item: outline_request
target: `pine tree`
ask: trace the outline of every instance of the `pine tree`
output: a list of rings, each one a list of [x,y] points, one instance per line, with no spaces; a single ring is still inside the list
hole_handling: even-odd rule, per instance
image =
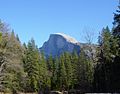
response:
[[[79,64],[78,65],[80,70],[78,71],[80,71],[79,74],[80,75],[81,73],[81,76],[78,77],[79,81],[79,84],[81,88],[83,91],[84,92],[91,92],[93,79],[93,61],[89,58],[87,58],[85,53],[83,49],[81,49],[81,52],[79,58]]]
[[[67,83],[67,73],[66,72],[64,59],[65,57],[63,53],[60,57],[59,61],[58,70],[58,80],[59,86],[59,90],[63,90],[66,89]]]
[[[94,80],[95,82],[94,81],[95,86],[95,90],[99,92],[114,92],[115,88],[115,86],[114,88],[115,82],[114,83],[113,79],[118,78],[117,75],[113,75],[115,74],[113,70],[117,69],[114,66],[117,64],[114,62],[114,58],[119,54],[117,54],[118,50],[116,49],[117,45],[117,42],[115,37],[113,37],[113,36],[108,28],[107,26],[105,29],[103,29],[101,36],[99,38],[99,42],[98,57],[98,63],[95,68]]]
[[[65,54],[64,52],[65,58],[64,63],[65,61],[65,66],[67,77],[67,88],[68,90],[73,87],[73,83],[72,85],[73,79],[73,71],[71,62],[70,55],[69,53],[65,52]]]
[[[119,3],[118,8],[116,11],[118,13],[114,13],[114,19],[113,26],[114,24],[113,30],[113,34],[115,37],[119,37],[120,39],[120,5]]]
[[[111,43],[113,43],[111,51],[112,49],[113,51],[114,55],[113,53],[114,58],[111,70],[112,70],[111,73],[112,71],[112,75],[111,79],[116,82],[113,83],[112,81],[112,90],[115,92],[120,92],[120,79],[119,81],[120,77],[119,74],[120,76],[120,4],[119,2],[118,9],[116,12],[118,13],[114,13],[114,19],[113,26],[114,24],[113,29],[112,35],[113,37],[113,42]]]
[[[103,53],[103,57],[100,58],[105,59],[107,60],[102,62],[105,62],[111,60],[111,33],[108,27],[104,28],[106,29],[103,28],[101,36],[101,39],[102,43],[99,43],[100,47],[100,52]]]
[[[58,58],[56,58],[58,57],[54,58],[52,65],[53,63],[52,69],[51,82],[51,90],[58,90],[58,86],[59,84],[57,82],[57,77],[58,65]]]
[[[27,92],[28,91],[29,91],[33,92],[38,91],[38,86],[39,72],[39,54],[35,44],[35,42],[32,38],[31,41],[30,40],[27,46],[27,48],[26,55],[24,61],[24,68],[26,73],[27,71],[28,76],[27,74],[28,80],[27,84],[29,85]]]
[[[118,10],[117,8],[116,13],[114,13],[114,19],[113,26],[113,30],[112,34],[114,39],[114,42],[116,42],[116,45],[113,46],[117,46],[114,48],[117,48],[113,50],[118,50],[114,52],[117,52],[119,57],[120,53],[120,3],[118,6]]]
[[[47,66],[47,63],[44,56],[44,53],[42,52],[40,57],[39,68],[39,84],[40,90],[45,91],[47,91],[45,90],[50,88],[50,77]]]
[[[59,71],[60,67],[59,69],[60,66],[59,65],[60,61],[59,63],[59,58],[57,57],[55,57],[53,65],[53,73],[52,78],[51,89],[53,86],[53,90],[59,90],[60,88],[60,84],[59,83],[60,79],[59,76],[60,78],[59,74],[60,70]]]
[[[20,42],[20,40],[18,34],[16,36],[17,41]]]
[[[78,82],[78,74],[79,70],[78,63],[79,65],[78,61],[79,62],[78,60],[79,58],[77,53],[75,52],[74,52],[71,57],[71,61],[73,72],[73,79],[72,84],[74,88],[77,88]]]
[[[53,70],[53,59],[51,54],[48,59],[47,65],[50,72],[54,71]]]

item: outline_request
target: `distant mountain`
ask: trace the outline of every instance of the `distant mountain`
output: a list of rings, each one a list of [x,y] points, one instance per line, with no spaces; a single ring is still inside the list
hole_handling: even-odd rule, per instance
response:
[[[65,34],[59,33],[54,33],[56,34],[51,34],[48,40],[49,41],[46,41],[40,49],[40,51],[43,51],[46,57],[49,57],[51,54],[54,58],[55,56],[59,56],[63,53],[66,52],[70,52],[71,53],[75,51],[79,54],[82,47],[83,48],[86,54],[89,55],[91,54],[89,51],[88,47],[90,46],[87,44],[78,42],[77,40]],[[94,49],[94,46],[93,47]]]
[[[44,51],[45,56],[47,57],[51,55],[54,57],[56,56],[60,56],[60,54],[62,54],[64,52],[68,52],[72,53],[73,51],[77,51],[79,54],[80,50],[80,44],[79,46],[80,43],[78,41],[71,37],[67,35],[61,33],[57,33],[55,34],[51,34],[48,41],[46,41],[40,49],[40,51]]]

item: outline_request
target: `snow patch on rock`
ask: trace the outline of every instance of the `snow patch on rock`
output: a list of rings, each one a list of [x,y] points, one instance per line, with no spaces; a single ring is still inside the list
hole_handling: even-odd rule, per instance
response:
[[[67,35],[63,33],[56,33],[54,34],[59,35],[63,37],[69,42],[74,43],[78,43],[78,41],[73,38],[72,37]]]

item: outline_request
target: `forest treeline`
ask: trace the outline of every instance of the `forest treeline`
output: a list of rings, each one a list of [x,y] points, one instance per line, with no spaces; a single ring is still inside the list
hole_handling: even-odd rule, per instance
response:
[[[3,92],[33,92],[54,90],[58,90],[63,91],[61,90],[79,89],[80,86],[81,88],[81,90],[89,90],[92,88],[93,66],[92,61],[89,60],[91,59],[86,58],[85,54],[81,50],[81,54],[79,55],[75,52],[72,54],[66,52],[59,57],[54,58],[53,59],[51,55],[48,59],[45,59],[44,54],[43,52],[40,53],[38,48],[35,44],[35,43],[34,39],[31,39],[26,46],[25,42],[23,45],[22,45],[18,37],[18,34],[16,37],[15,35],[13,31],[11,33],[6,32],[2,32],[1,34],[0,51],[0,91]]]
[[[41,91],[47,94],[50,94],[46,91],[58,90],[60,91],[64,90],[68,91],[73,90],[78,90],[81,92],[120,92],[120,6],[116,13],[114,13],[114,18],[113,27],[110,31],[109,27],[103,28],[98,38],[98,44],[96,50],[96,56],[95,58],[86,56],[84,49],[81,49],[81,51],[79,55],[75,52],[71,54],[67,52],[63,53],[60,57],[53,58],[52,55],[50,57],[46,58],[44,56],[44,52],[40,52],[39,49],[35,43],[35,41],[33,38],[26,44],[22,44],[18,36],[19,35],[15,35],[14,30],[11,31],[4,22],[0,21],[0,92],[11,92],[15,93],[20,92],[39,92]]]

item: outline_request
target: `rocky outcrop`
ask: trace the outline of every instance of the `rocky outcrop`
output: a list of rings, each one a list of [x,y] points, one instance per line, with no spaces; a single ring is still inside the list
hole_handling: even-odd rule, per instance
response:
[[[59,33],[55,33],[57,34],[51,34],[48,41],[46,41],[40,49],[40,51],[43,51],[46,57],[50,56],[51,54],[54,58],[56,56],[60,56],[60,54],[62,54],[64,52],[68,52],[73,53],[71,52],[76,51],[78,54],[80,51],[80,43],[78,41],[71,37],[67,35]]]

